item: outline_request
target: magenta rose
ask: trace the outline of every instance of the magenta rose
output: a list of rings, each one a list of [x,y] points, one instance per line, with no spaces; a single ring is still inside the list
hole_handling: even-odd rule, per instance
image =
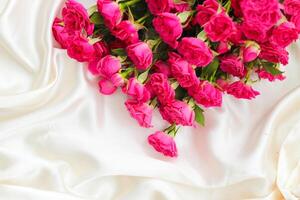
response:
[[[234,55],[230,54],[225,56],[220,59],[220,66],[221,70],[230,74],[234,76],[240,77],[244,77],[246,71],[243,63],[241,58],[238,57]]]
[[[165,104],[174,100],[175,96],[175,92],[171,85],[169,84],[168,79],[164,74],[160,73],[153,73],[150,77],[150,79],[148,83],[148,87],[151,91],[153,93],[157,96],[158,99],[161,104]]]
[[[285,13],[293,16],[299,14],[300,12],[300,1],[298,0],[284,0],[283,4],[284,6],[284,11]]]
[[[127,53],[129,57],[132,61],[138,70],[145,70],[152,64],[153,56],[152,52],[148,45],[146,43],[142,42],[139,42],[128,46],[126,49]]]
[[[121,68],[121,63],[119,59],[113,56],[109,55],[107,55],[100,60],[97,65],[97,70],[100,76],[101,76],[107,79],[111,79],[112,75],[118,73]]]
[[[242,26],[241,30],[242,30],[244,34],[247,38],[247,39],[252,40],[259,42],[263,42],[266,41],[267,37],[267,30],[263,27],[258,24],[247,23],[243,23]]]
[[[243,59],[244,62],[250,62],[256,59],[260,53],[261,50],[259,45],[256,43],[252,41],[247,41],[244,47],[242,47]]]
[[[107,27],[112,30],[113,28],[121,22],[122,18],[122,14],[118,4],[114,1],[108,0],[98,0],[97,3],[97,7],[99,12],[102,16]]]
[[[116,25],[112,31],[112,33],[114,36],[127,44],[130,44],[137,43],[139,40],[138,32],[134,25],[128,20],[126,20],[121,22],[117,25]]]
[[[189,4],[189,3],[182,1],[183,2],[173,3],[172,7],[172,11],[175,13],[188,11],[192,9],[191,8]]]
[[[263,28],[268,29],[275,25],[277,22],[281,17],[281,13],[279,8],[279,4],[278,0],[259,0],[261,1],[253,0],[241,0],[240,4],[244,19],[246,23],[256,24],[256,25],[260,27],[265,27]]]
[[[201,26],[202,26],[207,23],[214,14],[216,14],[217,10],[216,10],[212,8],[208,8],[202,5],[198,5],[197,8],[197,13],[195,17],[195,22],[199,24]]]
[[[57,18],[55,18],[55,19],[52,26],[52,31],[55,39],[60,45],[63,49],[67,49],[69,45],[71,38],[72,40],[72,36],[70,36],[68,32],[64,29],[63,22],[61,19]]]
[[[117,89],[117,87],[109,80],[105,79],[101,79],[98,83],[99,88],[99,92],[104,95],[110,95],[114,93]]]
[[[229,39],[229,41],[233,43],[233,44],[237,44],[239,45],[244,43],[244,39],[246,38],[244,38],[241,24],[235,23],[235,28],[234,32],[231,35]]]
[[[297,14],[292,16],[290,20],[295,26],[296,30],[297,28],[298,34],[300,31],[300,13]]]
[[[173,4],[173,0],[146,0],[146,2],[148,6],[150,12],[154,15],[155,15],[165,12],[169,12],[171,9],[174,3]]]
[[[130,78],[127,84],[125,91],[126,94],[130,96],[135,100],[138,102],[143,103],[144,103],[150,100],[150,93],[146,87],[142,84],[135,78]]]
[[[227,14],[222,12],[223,13],[216,14],[210,18],[210,19],[204,26],[204,30],[210,40],[214,42],[227,41],[227,40],[231,35],[234,31],[235,27],[235,25],[232,20]]]
[[[152,107],[145,103],[136,102],[135,100],[127,100],[125,103],[125,105],[132,118],[133,118],[138,122],[140,126],[147,128],[148,128],[152,127],[151,123],[152,119],[153,109]]]
[[[276,81],[274,80],[279,80],[281,81],[285,79],[286,78],[285,76],[281,74],[277,75],[273,75],[263,69],[259,70],[256,71],[260,79],[266,79],[270,81],[271,82]]]
[[[231,49],[231,45],[227,42],[220,42],[217,47],[216,51],[218,52],[216,53],[223,54],[227,52]]]
[[[148,137],[148,142],[156,151],[161,153],[166,156],[173,157],[177,157],[178,153],[177,154],[177,149],[176,144],[173,138],[165,133],[161,131],[158,131]]]
[[[279,46],[284,48],[286,47],[298,39],[298,32],[294,24],[290,22],[285,22],[274,28],[274,30],[272,32],[271,42],[272,42]]]
[[[87,39],[80,36],[76,36],[78,37],[73,38],[73,40],[71,41],[67,50],[68,56],[74,59],[75,59],[80,62],[88,62],[93,60],[95,56],[95,50],[93,46],[89,44]]]
[[[171,124],[173,124],[185,126],[193,126],[194,124],[195,118],[195,114],[192,108],[186,103],[182,101],[176,100],[174,100],[164,105],[161,105],[159,108],[160,114],[162,115],[163,119],[167,121]]]
[[[259,58],[264,59],[270,62],[277,63],[279,62],[283,64],[283,65],[287,65],[288,63],[288,55],[289,55],[287,51],[283,48],[273,44],[269,43],[265,43],[260,45],[261,49],[261,54],[260,52]]]
[[[226,87],[226,92],[231,95],[232,95],[237,98],[244,99],[250,99],[248,100],[254,99],[257,95],[261,94],[259,92],[254,90],[251,86],[247,85],[240,81],[237,81],[231,84]]]
[[[195,85],[192,87],[188,89],[188,91],[189,95],[193,97],[197,103],[198,103],[206,107],[220,107],[222,104],[222,93],[207,81],[201,81],[203,82],[199,82],[199,84]]]
[[[197,66],[202,67],[207,66],[213,59],[213,55],[211,51],[207,45],[201,40],[196,38],[190,37],[184,37],[179,44],[177,51],[190,63]]]
[[[183,31],[180,21],[180,20],[175,14],[169,13],[161,13],[156,16],[152,22],[154,27],[156,31],[160,36],[163,41],[173,48],[176,48],[178,44],[177,39],[179,39],[180,38]]]
[[[171,75],[170,66],[165,62],[161,60],[159,60],[154,64],[154,68],[155,72],[164,74],[166,77],[170,77]]]
[[[73,0],[69,0],[65,3],[66,7],[64,7],[62,11],[62,15],[65,26],[66,31],[73,34],[76,32],[82,33],[82,30],[85,30],[88,35],[92,34],[94,29],[94,25],[90,23],[89,16],[86,9],[85,9],[83,5]]]
[[[168,62],[171,67],[171,71],[174,78],[177,80],[181,87],[186,88],[193,86],[193,85],[198,84],[199,80],[191,64],[190,64],[185,60],[181,58],[182,57],[175,53],[169,53],[169,57]]]

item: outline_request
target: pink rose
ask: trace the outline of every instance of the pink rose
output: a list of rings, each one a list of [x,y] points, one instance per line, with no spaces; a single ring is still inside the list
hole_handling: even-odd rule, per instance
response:
[[[243,63],[241,58],[238,57],[232,54],[230,54],[221,58],[220,66],[221,70],[230,74],[234,76],[240,77],[244,77],[246,71]]]
[[[97,70],[100,76],[105,77],[103,78],[110,79],[114,74],[118,73],[121,68],[121,63],[119,59],[113,56],[109,55],[107,55],[100,60],[97,65]]]
[[[189,95],[193,97],[197,103],[198,103],[206,107],[220,107],[222,104],[222,93],[207,81],[203,81],[198,84],[188,89],[188,91]]]
[[[153,15],[155,15],[165,12],[169,12],[171,9],[173,4],[173,0],[146,0],[146,2],[150,11]]]
[[[225,41],[229,38],[234,31],[235,27],[235,26],[232,20],[227,14],[222,12],[223,13],[216,14],[210,18],[210,19],[204,26],[204,30],[210,40],[214,42]]]
[[[176,144],[173,138],[163,132],[159,131],[156,132],[148,137],[148,142],[156,151],[161,153],[165,155],[166,156],[173,157],[177,157],[178,153],[177,154],[177,149]]]
[[[115,87],[123,87],[125,84],[125,80],[123,76],[121,74],[117,73],[115,74],[113,74],[110,79],[110,80]]]
[[[104,21],[106,25],[109,29],[112,29],[121,22],[122,18],[122,14],[118,4],[114,1],[108,0],[98,0],[97,3],[98,10],[104,19]]]
[[[146,87],[142,84],[135,78],[130,78],[125,89],[125,93],[130,96],[135,100],[138,102],[143,103],[144,103],[150,100],[150,93]]]
[[[276,80],[280,80],[281,81],[285,79],[285,78],[286,77],[281,74],[277,75],[273,75],[262,69],[263,70],[258,70],[256,71],[260,79],[267,79],[271,82],[272,82]]]
[[[183,1],[179,3],[174,3],[173,2],[172,11],[176,13],[181,12],[187,11],[191,10],[191,8],[189,4],[189,3]]]
[[[159,108],[160,114],[162,115],[163,119],[167,121],[171,124],[173,124],[185,126],[193,126],[194,124],[195,118],[195,114],[192,108],[186,103],[182,101],[176,100],[174,100],[164,105],[161,105]]]
[[[285,13],[293,16],[294,15],[298,15],[296,14],[300,13],[300,1],[298,0],[284,0],[283,4],[284,6],[284,11]]]
[[[152,52],[148,45],[146,43],[142,42],[139,42],[128,46],[126,49],[127,53],[129,57],[132,61],[138,70],[145,70],[152,64],[153,56]]]
[[[157,97],[158,99],[161,104],[165,104],[169,102],[174,100],[175,96],[175,92],[174,90],[169,83],[167,78],[164,74],[160,73],[153,73],[150,77],[150,79],[148,83],[148,86],[152,93],[154,93]]]
[[[199,24],[201,26],[202,26],[207,23],[210,19],[210,18],[218,11],[212,8],[208,8],[202,5],[198,5],[197,8],[197,13],[195,17],[195,22]]]
[[[263,28],[268,29],[275,25],[277,22],[281,17],[281,13],[279,8],[279,4],[278,0],[259,0],[261,1],[253,0],[241,0],[240,4],[244,19],[246,23],[256,24],[256,25],[260,27],[265,27]]]
[[[115,87],[114,84],[109,80],[105,79],[101,79],[98,83],[99,88],[99,92],[105,95],[110,95],[114,93],[117,89],[116,85]]]
[[[130,44],[137,43],[139,40],[138,32],[134,25],[128,20],[126,20],[121,22],[117,25],[116,25],[112,31],[112,33],[114,36],[127,44]]]
[[[242,11],[240,5],[241,0],[231,0],[231,7],[232,7],[234,11],[234,15],[237,17],[242,17]]]
[[[190,87],[196,84],[198,84],[199,80],[191,64],[190,64],[185,60],[181,58],[182,57],[177,54],[172,52],[173,53],[169,53],[169,57],[168,62],[169,63],[171,67],[171,71],[174,77],[175,78],[176,78],[181,87],[186,88]]]
[[[72,38],[66,30],[64,28],[62,19],[56,18],[55,19],[52,26],[52,31],[55,39],[60,45],[63,49],[67,49],[69,45],[70,41]]]
[[[94,75],[99,75],[98,67],[97,66],[101,58],[109,53],[109,51],[108,47],[106,43],[102,41],[96,42],[98,43],[93,44],[93,46],[95,50],[95,58],[91,61],[89,62],[88,67],[89,72],[90,72]]]
[[[161,60],[159,60],[154,64],[154,68],[155,72],[164,74],[166,77],[170,77],[171,75],[170,66],[165,62]]]
[[[207,66],[213,59],[213,55],[211,51],[205,43],[201,40],[196,38],[190,37],[184,37],[179,44],[177,51],[190,63],[197,66],[202,67]]]
[[[272,32],[271,42],[272,42],[277,45],[284,48],[286,47],[298,39],[298,32],[294,24],[290,22],[284,22],[274,29]]]
[[[250,62],[256,59],[260,53],[261,49],[260,51],[260,46],[256,43],[252,41],[247,41],[245,45],[242,49],[243,57],[243,61],[246,62]]]
[[[248,99],[250,100],[254,98],[261,93],[258,93],[260,92],[254,90],[251,86],[247,85],[240,81],[237,81],[227,86],[226,89],[227,93],[234,96],[234,97],[244,99]]]
[[[83,5],[73,0],[68,0],[66,3],[66,7],[63,8],[62,13],[63,19],[65,26],[66,31],[73,34],[76,32],[82,33],[82,30],[85,30],[88,35],[92,34],[94,29],[94,25],[90,23],[89,17],[87,12]]]
[[[297,28],[298,34],[300,31],[300,12],[297,14],[292,16],[290,20],[295,26],[296,30]]]
[[[178,44],[177,39],[179,39],[180,38],[183,31],[180,21],[180,20],[175,14],[169,13],[161,13],[156,16],[152,22],[155,29],[158,34],[159,34],[163,41],[173,48],[176,48]]]
[[[261,49],[261,54],[260,52],[259,58],[264,59],[270,62],[277,63],[279,62],[283,64],[284,65],[288,64],[288,52],[283,48],[273,44],[269,43],[265,43],[260,45]]]
[[[145,103],[135,102],[137,101],[131,100],[127,100],[125,103],[125,105],[131,116],[133,118],[138,122],[141,127],[149,128],[153,126],[151,124],[153,111],[152,107]]]
[[[93,46],[89,44],[87,39],[80,36],[77,36],[71,41],[67,50],[68,56],[74,59],[75,59],[80,62],[88,62],[93,60],[95,56],[95,50]]]
[[[244,23],[242,25],[241,31],[242,30],[244,34],[247,38],[247,39],[252,40],[259,42],[264,42],[267,38],[267,30],[263,27],[258,24]]]
[[[244,40],[242,28],[241,24],[235,23],[235,29],[233,33],[231,35],[229,39],[229,41],[233,43],[234,44],[243,44],[244,42]]]
[[[231,45],[227,42],[220,42],[218,45],[217,50],[216,48],[217,53],[222,54],[226,53],[227,52],[231,49]]]

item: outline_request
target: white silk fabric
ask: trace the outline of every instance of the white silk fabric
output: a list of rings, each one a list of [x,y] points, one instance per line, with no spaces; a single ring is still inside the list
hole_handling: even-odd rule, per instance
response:
[[[146,138],[150,134],[167,126],[156,112],[154,119],[155,129],[141,129],[134,120],[130,118],[123,104],[125,98],[120,92],[112,96],[102,96],[97,91],[97,80],[87,72],[86,66],[68,58],[66,51],[59,49],[53,41],[51,30],[52,21],[59,12],[64,2],[60,0],[0,0],[0,200],[243,200],[248,199],[263,200],[300,200],[300,43],[290,46],[290,64],[282,68],[286,71],[287,79],[283,82],[268,83],[264,81],[254,85],[262,94],[253,101],[239,100],[225,96],[222,108],[206,110],[206,127],[182,128],[176,139],[180,156],[176,159],[164,158],[147,145]],[[96,2],[81,0],[87,7]]]

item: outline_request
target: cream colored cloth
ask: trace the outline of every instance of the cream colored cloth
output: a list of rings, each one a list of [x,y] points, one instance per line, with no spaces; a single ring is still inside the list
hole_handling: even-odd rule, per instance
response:
[[[300,44],[290,47],[290,64],[285,67],[287,77],[286,81],[273,83],[262,82],[256,85],[256,89],[260,90],[262,94],[254,101],[242,101],[226,96],[223,107],[219,109],[209,109],[206,113],[206,128],[182,128],[177,138],[179,157],[175,159],[164,158],[155,152],[147,144],[146,139],[148,135],[164,126],[157,112],[154,121],[156,129],[144,129],[139,127],[135,121],[130,118],[123,104],[125,97],[119,94],[106,97],[97,93],[97,82],[86,72],[86,66],[69,59],[65,51],[53,47],[51,23],[63,4],[63,0],[0,0],[0,200],[231,200],[257,199],[275,200],[284,199],[293,200],[300,199]],[[96,1],[82,1],[87,7]]]

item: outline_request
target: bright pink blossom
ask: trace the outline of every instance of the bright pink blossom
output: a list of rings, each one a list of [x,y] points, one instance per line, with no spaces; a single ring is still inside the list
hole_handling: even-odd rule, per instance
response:
[[[99,73],[99,75],[107,79],[109,79],[121,69],[121,63],[119,59],[113,56],[109,55],[107,55],[100,60],[97,65],[97,69]]]
[[[271,41],[277,45],[284,48],[286,47],[298,39],[298,32],[294,24],[290,22],[284,22],[275,28],[272,32],[272,34]]]
[[[148,43],[141,42],[139,42],[128,46],[126,49],[127,53],[129,57],[132,61],[136,67],[136,68],[141,70],[145,70],[152,64],[153,56],[152,51],[147,44]]]
[[[70,34],[64,29],[63,22],[61,19],[57,18],[55,18],[55,19],[52,26],[52,31],[55,39],[60,45],[63,49],[67,49],[72,38]]]
[[[148,128],[152,127],[151,123],[152,119],[153,109],[152,107],[145,103],[141,103],[134,100],[127,100],[125,103],[125,105],[132,118],[133,118],[138,122],[140,126],[147,128]]]
[[[156,151],[161,153],[165,155],[166,156],[173,157],[177,157],[178,153],[177,154],[177,149],[176,144],[173,138],[165,133],[161,131],[158,131],[148,137],[148,142]]]
[[[283,4],[284,6],[284,11],[285,13],[293,16],[299,14],[300,12],[300,1],[298,0],[284,0]]]
[[[104,21],[106,25],[109,29],[112,29],[121,22],[122,18],[122,14],[120,9],[118,5],[115,1],[109,0],[98,0],[97,3],[98,10],[104,19]]]
[[[220,66],[221,70],[230,74],[234,76],[240,77],[244,77],[246,71],[244,65],[242,61],[242,59],[237,56],[230,54],[221,58],[220,62]]]
[[[193,126],[194,124],[195,118],[195,114],[192,108],[186,103],[182,101],[176,100],[174,100],[164,105],[160,105],[159,110],[164,120],[168,121],[171,124],[173,124],[185,126]]]
[[[98,83],[99,88],[99,92],[105,95],[110,95],[114,93],[117,89],[116,85],[115,87],[114,84],[109,80],[105,79],[101,79]]]
[[[173,0],[146,0],[146,2],[148,6],[150,12],[154,15],[155,15],[165,12],[169,12],[173,6]]]
[[[254,90],[251,86],[247,85],[240,81],[237,81],[227,86],[226,89],[227,93],[234,96],[234,97],[244,99],[249,99],[249,100],[254,98],[261,93],[258,93],[260,92]]]
[[[126,20],[121,22],[117,25],[116,25],[112,31],[112,33],[114,36],[127,44],[130,44],[137,43],[139,40],[138,32],[134,25],[128,20]]]
[[[150,100],[150,93],[146,87],[135,78],[130,78],[127,84],[125,91],[126,94],[130,96],[135,100],[138,102],[144,103]]]
[[[154,19],[152,23],[156,31],[160,36],[163,41],[173,48],[176,48],[178,44],[177,39],[179,39],[180,38],[183,31],[180,21],[180,20],[175,14],[169,13],[160,13],[162,14],[158,14]]]
[[[285,79],[286,78],[285,76],[281,74],[275,75],[273,75],[264,70],[258,70],[257,73],[259,77],[259,78],[264,79],[266,79],[270,81],[271,82],[276,81],[274,80],[279,80],[281,81]]]
[[[153,68],[154,67],[155,72],[164,74],[166,77],[170,77],[171,76],[171,72],[170,67],[167,63],[161,60],[159,60],[154,64]]]
[[[270,62],[277,63],[279,62],[283,64],[284,65],[288,64],[288,55],[289,55],[287,51],[283,48],[273,44],[269,43],[265,43],[260,45],[261,49],[261,54],[260,52],[259,58],[264,59]]]
[[[250,41],[248,41],[242,49],[243,57],[243,61],[246,62],[250,62],[256,59],[260,53],[261,50],[259,45],[257,43]]]
[[[211,51],[207,45],[201,40],[196,38],[190,37],[184,37],[179,44],[177,51],[190,63],[197,66],[202,67],[207,66],[213,59],[213,55]]]
[[[80,62],[87,62],[92,61],[95,57],[95,51],[94,47],[90,44],[89,43],[87,39],[80,36],[78,36],[74,38],[70,43],[67,50],[68,55],[72,58],[75,59]]]

